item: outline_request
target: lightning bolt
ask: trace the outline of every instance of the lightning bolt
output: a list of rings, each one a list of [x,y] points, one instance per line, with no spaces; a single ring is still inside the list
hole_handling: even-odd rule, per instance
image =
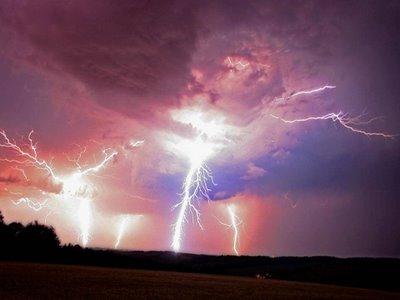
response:
[[[190,166],[182,185],[181,201],[172,208],[179,208],[178,216],[175,223],[172,225],[173,231],[171,247],[176,252],[180,251],[184,224],[187,219],[187,212],[191,212],[192,220],[196,220],[200,227],[203,228],[200,221],[200,212],[196,207],[194,202],[203,199],[209,199],[208,192],[209,194],[211,184],[215,185],[212,174],[206,163],[217,151],[224,147],[226,142],[229,141],[226,136],[234,127],[225,124],[225,117],[214,113],[209,116],[204,115],[201,108],[195,107],[184,109],[172,112],[172,119],[185,125],[189,125],[199,133],[194,140],[190,140],[179,138],[170,144],[174,153],[180,153],[189,158]]]
[[[129,216],[124,215],[126,216],[122,216],[122,217],[119,224],[118,228],[116,241],[114,247],[116,249],[117,249],[124,234],[126,230],[127,224],[128,226]]]
[[[183,224],[186,219],[186,214],[189,209],[194,212],[198,224],[202,228],[200,220],[200,213],[193,203],[194,200],[198,200],[201,196],[209,200],[208,192],[211,190],[208,186],[209,181],[213,182],[212,173],[206,165],[205,162],[209,151],[207,143],[203,142],[201,133],[194,143],[190,146],[191,150],[190,156],[191,165],[183,184],[182,201],[175,205],[173,208],[180,207],[177,220],[173,227],[173,232],[172,249],[176,252],[180,251],[182,236]]]
[[[216,217],[215,217],[219,223],[233,230],[232,246],[233,252],[237,255],[239,255],[238,247],[239,235],[239,226],[244,222],[237,216],[236,211],[236,207],[234,204],[230,204],[227,206],[227,210],[230,224],[225,223],[220,220]]]
[[[234,62],[233,61],[230,56],[227,57],[228,63],[228,65],[232,68],[236,70],[242,70],[246,68],[246,67],[250,65],[249,63],[244,63],[240,61]],[[238,65],[239,67],[239,68],[237,67]]]
[[[119,221],[117,229],[116,241],[114,245],[115,250],[116,249],[118,248],[123,237],[128,227],[128,225],[131,225],[133,221],[134,222],[143,217],[143,215],[121,215],[119,219]]]
[[[231,204],[231,205],[228,206],[228,210],[230,218],[231,226],[233,229],[234,234],[233,237],[233,249],[236,255],[239,255],[239,253],[237,249],[237,246],[239,234],[238,226],[239,226],[241,222],[240,219],[238,222],[238,218],[235,211],[236,210],[235,206]]]
[[[394,138],[395,135],[383,133],[384,132],[371,132],[357,128],[356,125],[362,125],[370,123],[376,119],[376,118],[365,121],[361,121],[362,116],[355,117],[351,117],[347,114],[340,111],[337,113],[329,113],[325,115],[319,116],[311,116],[303,118],[295,119],[290,120],[279,117],[275,115],[271,114],[271,118],[272,117],[281,121],[285,123],[290,123],[288,124],[303,122],[313,121],[320,120],[330,120],[334,122],[338,122],[342,126],[347,129],[355,133],[360,134],[367,136],[374,136],[386,138]]]
[[[330,89],[335,89],[336,87],[337,86],[330,85],[326,85],[324,86],[309,90],[303,90],[292,94],[286,97],[275,98],[275,101],[283,101],[288,100],[295,97],[302,95],[308,95],[317,93]]]
[[[129,142],[129,146],[134,148],[139,147],[140,147],[146,142],[143,140],[132,140]]]
[[[19,200],[15,201],[13,201],[13,204],[17,206],[21,204],[25,204],[31,209],[35,211],[39,211],[45,207],[47,207],[47,201],[41,202],[41,203],[30,199],[28,198],[20,198]]]

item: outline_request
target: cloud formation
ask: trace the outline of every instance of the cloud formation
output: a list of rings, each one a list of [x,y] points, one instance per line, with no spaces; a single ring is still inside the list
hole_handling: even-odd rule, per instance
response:
[[[241,177],[242,179],[246,180],[250,180],[262,177],[267,173],[267,171],[261,167],[256,166],[254,163],[250,162],[247,166],[246,174]]]

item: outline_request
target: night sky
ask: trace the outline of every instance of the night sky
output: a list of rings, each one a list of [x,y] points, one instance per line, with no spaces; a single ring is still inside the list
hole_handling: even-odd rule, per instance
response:
[[[0,5],[0,127],[10,139],[29,152],[28,137],[31,130],[39,158],[49,163],[61,178],[66,178],[80,167],[84,169],[99,163],[110,150],[117,153],[99,171],[84,177],[85,185],[77,194],[65,196],[65,182],[55,180],[44,170],[9,160],[22,158],[10,148],[0,147],[0,208],[7,222],[18,221],[25,223],[35,220],[54,226],[62,241],[82,244],[79,205],[82,194],[90,195],[91,216],[88,247],[114,247],[122,218],[129,217],[118,247],[122,249],[171,250],[172,229],[180,208],[172,209],[180,200],[183,182],[190,167],[191,150],[179,149],[181,140],[195,141],[203,125],[207,128],[206,140],[212,151],[206,163],[216,185],[209,182],[209,198],[192,202],[200,213],[202,228],[197,224],[195,215],[188,213],[183,233],[181,251],[199,253],[232,254],[233,227],[229,225],[228,206],[233,205],[237,214],[239,234],[237,247],[240,254],[281,256],[285,255],[400,256],[400,135],[400,47],[400,1],[62,1],[4,1]],[[355,129],[388,134],[394,137],[372,136],[352,131],[333,119],[286,123],[281,120],[294,120],[341,112],[353,120]],[[327,85],[336,87],[309,94],[295,95],[299,91],[310,91]],[[30,208],[27,201],[43,204],[40,210]]]

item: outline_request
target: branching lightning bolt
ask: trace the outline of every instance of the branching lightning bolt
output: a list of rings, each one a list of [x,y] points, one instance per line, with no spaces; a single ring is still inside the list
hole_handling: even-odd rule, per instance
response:
[[[222,222],[219,218],[215,217],[219,223],[233,230],[232,246],[233,252],[237,255],[239,255],[238,247],[239,235],[239,227],[243,222],[237,215],[236,211],[236,207],[234,204],[230,204],[227,206],[227,210],[229,217],[229,224]]]
[[[0,147],[14,151],[16,154],[17,158],[0,158],[3,162],[31,167],[44,171],[51,176],[55,183],[63,184],[59,197],[67,199],[78,198],[80,202],[77,213],[78,221],[80,228],[80,239],[85,247],[90,239],[90,230],[92,218],[92,207],[91,192],[94,188],[88,183],[83,180],[83,177],[97,172],[101,169],[113,158],[119,153],[117,151],[105,148],[102,152],[104,156],[100,162],[92,167],[82,168],[80,162],[82,155],[86,150],[84,147],[76,159],[72,160],[77,167],[77,170],[68,176],[62,176],[56,175],[55,169],[46,161],[38,156],[37,149],[37,145],[32,139],[33,131],[29,132],[28,139],[29,143],[24,147],[19,145],[13,140],[9,138],[4,130],[0,130]],[[41,203],[25,197],[13,202],[16,205],[25,204],[36,212],[48,206],[47,201]],[[14,168],[21,171],[26,180],[28,179],[24,171],[15,167]]]
[[[193,203],[194,200],[197,200],[201,197],[209,199],[208,193],[210,189],[208,186],[208,181],[213,183],[212,173],[206,165],[205,162],[209,154],[210,149],[207,149],[207,143],[204,143],[202,139],[202,133],[200,135],[188,150],[191,151],[190,156],[190,161],[191,165],[183,184],[182,200],[173,208],[180,207],[177,220],[173,226],[173,234],[172,247],[175,252],[180,251],[182,235],[183,228],[183,224],[186,220],[186,214],[189,209],[194,213],[198,224],[202,228],[200,220],[200,213]]]
[[[291,123],[305,122],[319,120],[330,120],[334,122],[337,122],[345,128],[355,133],[361,134],[367,136],[375,136],[387,138],[394,138],[395,135],[378,132],[371,132],[357,128],[354,126],[367,124],[371,122],[376,119],[376,118],[365,121],[361,121],[362,116],[356,117],[349,117],[349,115],[340,111],[337,113],[329,113],[325,115],[319,116],[313,116],[297,119],[288,120],[272,114],[270,116],[286,123],[293,124]]]
[[[363,114],[359,116],[355,117],[350,117],[348,113],[340,111],[337,113],[332,112],[321,116],[310,116],[303,118],[289,120],[275,115],[271,113],[271,117],[272,117],[286,123],[292,124],[293,123],[305,122],[319,120],[330,120],[334,122],[338,122],[342,126],[347,129],[355,133],[360,134],[367,136],[374,136],[386,138],[394,138],[395,135],[383,133],[384,132],[372,132],[358,128],[357,126],[365,125],[370,123],[374,121],[379,118],[374,118],[364,121],[361,119],[365,116]],[[317,93],[324,91],[328,89],[333,89],[337,87],[333,85],[326,85],[313,89],[300,91],[286,97],[278,98],[275,100],[287,100],[294,97],[302,95],[307,95]]]
[[[54,179],[59,179],[55,174],[53,169],[45,160],[41,160],[38,156],[37,151],[37,145],[33,141],[32,137],[33,133],[33,130],[29,132],[28,139],[29,143],[28,147],[30,151],[26,151],[16,144],[15,140],[10,140],[6,134],[4,130],[0,130],[0,136],[3,140],[0,144],[0,148],[4,148],[14,150],[21,159],[16,159],[0,158],[0,161],[22,165],[35,167],[41,170],[44,170],[50,174]]]
[[[217,150],[222,148],[227,140],[226,135],[231,131],[232,127],[225,124],[225,117],[213,113],[212,118],[208,118],[201,109],[196,108],[178,110],[172,114],[172,118],[176,121],[186,125],[189,125],[199,133],[193,141],[180,138],[173,143],[173,150],[182,154],[189,158],[190,166],[189,170],[183,182],[180,202],[174,208],[180,207],[176,221],[173,225],[173,231],[171,247],[176,252],[180,251],[184,224],[187,219],[187,213],[192,211],[192,218],[195,219],[201,228],[200,213],[196,207],[194,201],[199,201],[201,198],[210,200],[208,194],[210,190],[209,185],[215,185],[212,174],[206,163],[209,158],[215,154]]]

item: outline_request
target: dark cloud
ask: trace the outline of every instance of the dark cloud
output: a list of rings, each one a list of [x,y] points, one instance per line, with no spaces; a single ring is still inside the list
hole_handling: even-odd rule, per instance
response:
[[[265,97],[273,98],[286,90],[290,92],[298,87],[293,82],[308,81],[334,79],[326,70],[342,60],[351,60],[354,47],[359,47],[362,56],[366,47],[379,47],[384,51],[385,41],[390,39],[389,34],[381,35],[383,26],[393,34],[396,5],[390,2],[384,5],[372,1],[365,5],[357,0],[322,5],[313,1],[298,2],[294,1],[251,1],[247,2],[235,1],[204,2],[200,5],[191,1],[120,1],[116,2],[101,0],[82,3],[45,1],[39,3],[6,1],[0,5],[3,42],[7,43],[10,54],[38,68],[60,75],[63,80],[68,81],[70,76],[84,82],[90,89],[90,96],[105,107],[130,115],[147,115],[149,108],[161,111],[167,106],[178,104],[180,95],[208,90],[211,102],[216,102],[221,96],[219,90],[211,89],[195,81],[190,72],[191,66],[200,67],[211,80],[215,80],[215,74],[221,71],[221,60],[228,55],[240,55],[253,63],[266,62],[273,64],[273,69],[260,75],[260,70],[251,73],[243,88],[243,94],[235,95],[227,94],[234,102],[246,97],[247,103],[257,104]],[[389,18],[381,19],[390,10]],[[368,38],[366,32],[374,37]],[[197,59],[192,62],[193,55]]]
[[[88,1],[84,3],[59,1],[24,2],[7,1],[1,4],[1,17],[4,35],[11,39],[7,44],[12,47],[12,54],[37,67],[62,75],[67,74],[84,82],[89,86],[95,99],[105,106],[126,113],[139,110],[149,102],[156,102],[160,105],[174,103],[178,94],[192,78],[188,66],[196,44],[197,33],[199,29],[195,14],[196,6],[190,3],[175,1]],[[22,49],[16,46],[23,45]]]

